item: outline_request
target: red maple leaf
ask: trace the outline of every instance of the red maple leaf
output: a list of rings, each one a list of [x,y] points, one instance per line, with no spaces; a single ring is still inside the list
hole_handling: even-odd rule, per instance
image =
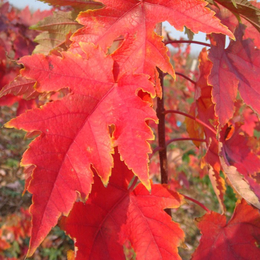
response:
[[[193,129],[189,127],[187,128],[188,132],[191,137],[201,137],[201,128],[204,130],[206,138],[207,150],[205,155],[202,161],[202,165],[208,165],[209,175],[213,188],[216,194],[221,206],[223,212],[225,211],[224,196],[226,188],[224,179],[220,176],[221,164],[219,158],[219,147],[217,137],[216,129],[218,125],[217,118],[215,115],[215,106],[212,101],[211,97],[212,87],[208,83],[208,77],[212,68],[212,62],[208,58],[208,53],[205,47],[201,52],[199,56],[200,64],[199,66],[200,74],[199,78],[196,83],[195,96],[196,99],[191,108],[190,114],[193,114],[204,123],[203,125],[198,123],[191,119],[186,119],[189,123],[194,125]],[[193,123],[189,122],[193,121]]]
[[[80,14],[77,21],[86,26],[74,35],[74,40],[81,41],[90,41],[99,44],[104,47],[109,47],[116,38],[122,35],[124,36],[128,34],[139,36],[143,35],[143,38],[148,38],[152,35],[156,24],[167,20],[169,22],[178,30],[183,31],[184,25],[196,33],[200,31],[207,33],[222,33],[233,37],[233,34],[224,26],[219,22],[221,21],[214,16],[214,12],[205,7],[208,2],[199,0],[169,1],[159,2],[156,0],[146,0],[140,1],[136,0],[130,1],[118,0],[120,1],[103,0],[102,2],[106,7],[96,11],[91,10]]]
[[[217,33],[223,33],[233,37],[233,34],[224,26],[220,22],[214,15],[214,13],[205,7],[207,2],[199,0],[166,1],[148,0],[141,1],[137,0],[131,1],[118,0],[120,1],[102,0],[105,7],[100,10],[92,11],[87,11],[79,15],[77,19],[84,27],[74,34],[73,39],[75,42],[74,47],[78,45],[78,42],[92,42],[99,45],[105,49],[111,46],[114,40],[121,36],[125,38],[124,42],[114,55],[120,69],[120,74],[130,69],[141,73],[147,73],[158,83],[158,75],[155,66],[159,67],[163,71],[173,75],[174,73],[167,54],[167,50],[161,40],[163,39],[154,32],[156,24],[167,20],[178,30],[182,31],[185,26],[189,28],[194,32],[202,31],[208,33],[216,32]]]
[[[36,131],[42,133],[30,145],[29,149],[25,153],[22,160],[23,166],[36,165],[27,190],[33,194],[33,204],[30,210],[33,216],[33,224],[31,244],[29,254],[30,256],[49,231],[56,223],[62,213],[68,214],[79,192],[84,200],[89,194],[93,180],[91,166],[95,169],[105,185],[107,184],[113,165],[112,155],[114,146],[118,146],[121,157],[139,178],[146,187],[151,187],[148,178],[148,154],[151,150],[147,141],[153,139],[153,135],[145,121],[151,119],[156,120],[156,115],[150,104],[141,100],[138,96],[138,89],[154,94],[154,89],[147,76],[141,75],[124,75],[116,83],[112,72],[113,60],[93,45],[84,43],[81,48],[86,54],[86,58],[69,52],[62,53],[62,57],[38,55],[28,56],[21,59],[25,67],[21,72],[23,76],[33,79],[37,81],[37,90],[41,92],[57,91],[66,87],[72,92],[62,99],[51,102],[39,109],[31,110],[10,121],[7,126],[26,130],[31,134]]]
[[[213,36],[216,42],[216,46],[212,46],[210,51],[209,58],[213,63],[213,66],[209,78],[209,82],[213,87],[212,96],[213,94],[213,100],[216,105],[216,114],[219,118],[220,125],[225,125],[231,117],[232,117],[235,110],[234,101],[237,95],[237,90],[239,90],[241,96],[245,103],[250,106],[259,114],[260,112],[260,106],[258,101],[259,97],[260,65],[260,51],[256,49],[252,40],[250,39],[243,40],[243,29],[241,24],[235,34],[237,41],[231,41],[229,47],[225,50],[225,36]]]
[[[210,6],[212,7],[210,8],[216,12],[216,16],[220,19],[223,24],[227,26],[232,33],[234,33],[236,28],[239,24],[239,21],[235,15],[229,10],[221,5],[218,5],[218,7],[214,6]],[[243,39],[249,38],[253,39],[255,46],[260,47],[260,35],[258,30],[251,23],[241,16],[240,18],[242,23],[246,25],[245,32]],[[250,1],[250,5],[251,4],[259,8],[260,7],[260,3],[254,2],[255,1]],[[250,17],[249,13],[248,16]]]
[[[176,208],[180,206],[182,202],[182,196],[175,192],[168,190],[164,185],[152,185],[151,194],[140,184],[133,190],[134,187],[128,189],[129,184],[134,175],[120,159],[119,155],[117,152],[114,156],[114,166],[108,186],[105,188],[99,178],[95,175],[93,189],[86,203],[76,202],[68,217],[63,217],[60,222],[61,226],[75,241],[76,255],[76,259],[125,259],[123,247],[126,241],[130,241],[132,247],[136,253],[137,259],[180,259],[177,248],[184,239],[184,234],[179,225],[173,222],[163,209],[168,208]]]
[[[192,260],[202,259],[215,260],[224,259],[233,260],[242,259],[255,260],[259,259],[260,253],[260,216],[259,211],[242,200],[242,202],[237,205],[232,217],[228,223],[226,223],[226,217],[215,212],[211,212],[198,219],[197,225],[201,231],[202,235],[200,243],[198,247],[193,255]]]
[[[212,130],[204,126],[207,144],[207,153],[203,159],[210,167],[209,175],[212,182],[213,187],[224,211],[224,205],[223,201],[225,190],[225,182],[219,174],[221,169],[223,168],[231,184],[240,195],[255,206],[259,206],[259,200],[260,196],[259,187],[260,184],[256,175],[260,168],[260,160],[254,152],[250,150],[246,134],[242,132],[238,124],[234,127],[226,125],[222,130],[219,141],[214,133],[214,132],[217,127],[216,118],[214,114],[214,105],[211,99],[211,91],[212,87],[208,85],[208,77],[211,71],[212,63],[207,58],[207,54],[204,48],[200,55],[201,62],[200,65],[200,70],[201,74],[199,79],[196,84],[197,88],[197,99],[196,103],[197,107],[198,118],[209,126],[210,126]],[[190,136],[194,136],[195,129],[191,130],[189,129]],[[219,151],[221,145],[222,151],[219,158]],[[223,93],[229,94],[223,88]],[[233,104],[233,100],[229,104],[229,105]],[[229,77],[226,81],[230,81]],[[215,125],[211,124],[215,121]],[[234,166],[233,168],[229,166]]]

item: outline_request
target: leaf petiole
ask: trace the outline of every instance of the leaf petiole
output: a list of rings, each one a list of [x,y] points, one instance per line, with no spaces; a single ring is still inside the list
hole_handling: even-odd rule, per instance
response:
[[[178,141],[195,141],[202,142],[206,142],[206,139],[192,138],[188,137],[190,138],[175,138],[171,139],[166,142],[166,145],[167,147],[170,143]]]
[[[176,110],[165,110],[164,113],[165,115],[171,113],[179,114],[184,116],[187,117],[188,117],[194,120],[208,129],[213,133],[216,135],[217,135],[217,132],[211,127],[199,119],[186,113]]]
[[[184,78],[189,81],[193,84],[195,85],[197,83],[185,75],[179,72],[176,72],[175,70],[175,74]]]
[[[195,199],[192,198],[186,195],[180,193],[184,198],[193,202],[198,205],[202,208],[209,213],[211,212],[207,207]]]

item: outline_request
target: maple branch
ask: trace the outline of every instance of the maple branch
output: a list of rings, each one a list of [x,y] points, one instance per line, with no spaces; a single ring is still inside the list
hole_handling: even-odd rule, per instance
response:
[[[211,45],[207,43],[198,41],[184,40],[166,40],[168,41],[164,41],[164,43],[165,45],[175,43],[183,43],[196,44],[203,45],[209,47],[211,47]]]
[[[217,135],[217,132],[211,127],[199,119],[186,113],[176,110],[165,110],[164,113],[165,115],[170,113],[174,113],[182,115],[186,117],[188,117],[192,119],[202,125],[208,129],[213,133],[216,135]]]
[[[166,146],[167,146],[171,143],[177,141],[195,141],[202,142],[206,142],[206,139],[191,138],[190,137],[188,138],[175,138],[171,139],[166,142]]]
[[[192,198],[186,195],[180,193],[184,198],[193,202],[198,205],[202,208],[209,213],[211,212],[207,207],[195,199]]]
[[[165,127],[164,100],[164,96],[163,88],[164,90],[163,81],[163,74],[158,68],[159,73],[160,81],[162,89],[162,98],[157,97],[157,107],[156,111],[158,119],[159,119],[158,130],[158,143],[160,148],[159,153],[160,162],[161,178],[161,183],[163,184],[167,184],[168,182],[167,162],[167,150],[165,138]]]
[[[158,119],[159,119],[158,130],[158,139],[159,147],[162,147],[159,151],[160,164],[161,176],[161,183],[163,184],[167,184],[168,182],[167,161],[167,150],[165,138],[165,117],[164,110],[165,112],[164,103],[164,74],[158,67],[157,69],[159,73],[160,84],[162,89],[162,98],[158,97],[157,100],[157,107],[156,111]],[[162,23],[158,23],[156,26],[156,32],[158,35],[162,35]]]
[[[159,120],[158,129],[158,142],[160,149],[158,149],[159,153],[160,165],[160,169],[161,183],[163,184],[167,184],[168,182],[168,176],[167,155],[167,147],[165,139],[165,128],[164,99],[164,91],[163,80],[164,76],[162,71],[158,69],[160,81],[162,89],[162,98],[158,97],[157,98],[157,108],[156,110],[157,116]],[[171,209],[165,209],[166,213],[171,216]]]
[[[163,148],[160,151],[159,149],[160,167],[161,183],[163,184],[167,184],[168,182],[168,176],[167,155],[167,149],[165,133],[165,118],[164,109],[165,111],[164,104],[164,74],[158,67],[157,69],[159,73],[160,84],[162,89],[162,98],[158,97],[157,98],[157,107],[156,111],[158,119],[159,119],[158,130],[158,141],[159,147]],[[156,26],[156,33],[161,36],[162,34],[162,23],[158,23]],[[165,209],[166,213],[171,216],[171,209]]]
[[[154,154],[159,151],[163,150],[163,148],[159,146],[158,146],[154,149],[153,150],[151,154],[150,153],[149,159],[151,159]]]
[[[180,76],[186,79],[195,85],[197,83],[185,75],[179,72],[176,72],[175,70],[175,74]]]

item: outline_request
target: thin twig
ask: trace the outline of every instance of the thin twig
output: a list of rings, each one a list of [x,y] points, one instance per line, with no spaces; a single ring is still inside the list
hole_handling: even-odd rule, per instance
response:
[[[188,137],[190,138],[174,138],[167,141],[166,143],[167,147],[170,143],[178,141],[195,141],[202,142],[206,142],[206,139],[192,138]]]
[[[175,70],[175,74],[180,76],[186,79],[195,85],[197,83],[185,75],[179,72],[176,72]]]
[[[193,202],[200,206],[202,208],[209,213],[211,212],[207,207],[195,199],[192,198],[186,195],[180,193],[184,198]]]
[[[211,45],[207,43],[198,41],[182,40],[166,40],[168,41],[164,41],[164,43],[165,45],[175,43],[186,43],[193,44],[197,44],[209,47],[211,47]]]
[[[217,135],[217,132],[211,127],[199,119],[186,113],[176,110],[166,110],[164,111],[165,115],[170,113],[174,113],[182,115],[186,117],[188,117],[194,120],[202,125],[208,129],[213,133],[216,135]]]
[[[159,152],[160,163],[161,181],[162,184],[167,184],[168,180],[167,160],[167,147],[165,139],[166,139],[165,132],[165,118],[164,109],[165,111],[164,104],[164,96],[162,95],[162,98],[157,97],[157,109],[156,109],[158,120],[159,118],[158,131],[158,146],[160,147]],[[163,76],[161,70],[158,69],[162,90],[162,94],[163,92],[164,88],[163,83]]]

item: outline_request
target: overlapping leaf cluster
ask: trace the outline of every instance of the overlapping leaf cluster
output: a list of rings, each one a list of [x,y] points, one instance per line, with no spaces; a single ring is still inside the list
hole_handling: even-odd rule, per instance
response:
[[[11,105],[16,102],[19,102],[19,108],[17,114],[21,113],[26,109],[31,108],[36,105],[34,100],[35,96],[28,93],[28,88],[32,88],[35,82],[32,80],[17,79],[19,80],[23,80],[24,88],[24,92],[16,88],[13,90],[6,87],[6,85],[12,81],[16,77],[19,72],[20,67],[14,61],[25,55],[30,55],[36,45],[33,41],[36,36],[37,36],[38,32],[30,30],[29,27],[52,13],[51,11],[37,11],[32,15],[28,7],[21,11],[18,10],[13,7],[7,2],[2,2],[0,8],[1,15],[0,20],[1,25],[0,30],[0,76],[0,90],[5,86],[5,90],[2,91],[0,98],[0,105]],[[27,94],[21,98],[23,94]]]
[[[206,152],[203,161],[209,171],[216,193],[224,211],[223,197],[225,190],[225,182],[221,175],[222,171],[236,191],[251,204],[260,208],[259,180],[260,162],[256,151],[259,147],[251,145],[253,138],[242,126],[243,117],[237,116],[244,102],[259,115],[259,33],[251,24],[256,23],[256,18],[250,20],[247,13],[240,9],[234,14],[234,7],[219,1],[187,0],[183,1],[133,0],[104,0],[99,3],[93,1],[75,0],[62,1],[46,0],[50,5],[71,5],[68,12],[58,11],[32,28],[45,31],[35,39],[39,44],[32,55],[23,57],[18,61],[23,67],[15,81],[2,89],[0,96],[8,94],[51,97],[51,101],[40,107],[29,110],[7,123],[6,127],[14,127],[27,131],[29,137],[36,136],[23,156],[21,163],[26,169],[27,176],[26,189],[33,194],[33,202],[30,211],[32,215],[32,232],[28,256],[32,255],[49,231],[60,221],[60,225],[75,241],[76,259],[125,259],[124,248],[130,243],[138,259],[180,259],[177,248],[184,240],[183,230],[162,210],[166,208],[178,208],[183,202],[183,196],[164,185],[152,184],[149,179],[148,164],[151,151],[150,142],[154,137],[148,121],[158,122],[151,100],[162,95],[158,70],[175,76],[166,47],[155,28],[160,22],[167,21],[179,31],[185,27],[195,33],[201,31],[208,34],[211,41],[210,51],[204,49],[200,55],[200,75],[196,83],[195,101],[191,107],[192,123],[187,120],[189,136],[199,139],[205,136]],[[237,226],[259,221],[259,213],[244,201],[237,206],[236,214],[240,214]],[[204,216],[198,225],[204,237],[205,230],[204,223],[209,227],[216,222],[220,227],[217,232],[223,232],[223,218],[212,212]],[[259,254],[259,231],[252,231],[247,234],[254,249],[253,256]],[[205,238],[194,255],[195,259],[211,254],[204,250]],[[246,29],[232,19],[239,16],[251,22]],[[255,219],[243,219],[244,211],[252,211]],[[225,50],[225,35],[232,40]],[[251,29],[257,31],[254,39],[249,39]],[[224,19],[225,6],[230,10],[228,18]],[[258,15],[253,3],[247,6]],[[233,241],[237,247],[245,240]],[[214,251],[218,256],[222,249],[218,248]],[[241,258],[245,251],[237,251]],[[234,215],[230,223],[238,218]],[[213,2],[220,3],[217,7]]]

